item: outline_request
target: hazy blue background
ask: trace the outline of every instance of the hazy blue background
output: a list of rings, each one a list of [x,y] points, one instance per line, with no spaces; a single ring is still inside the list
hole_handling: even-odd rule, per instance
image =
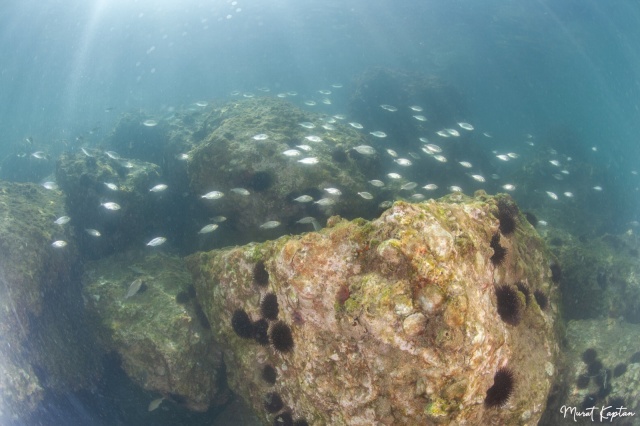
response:
[[[353,78],[371,66],[383,66],[438,75],[455,84],[469,101],[469,120],[519,144],[523,134],[541,135],[556,127],[571,129],[584,147],[598,146],[603,166],[629,170],[637,166],[638,153],[640,81],[640,8],[636,2],[570,1],[496,1],[270,0],[207,1],[203,0],[25,0],[1,2],[0,11],[0,157],[4,157],[18,141],[33,135],[38,149],[45,143],[52,152],[64,149],[64,141],[82,134],[98,142],[111,128],[120,113],[140,109],[156,113],[196,101],[226,98],[232,90],[254,91],[260,86],[309,94],[334,82],[344,83],[346,93]],[[101,127],[91,136],[86,132]]]

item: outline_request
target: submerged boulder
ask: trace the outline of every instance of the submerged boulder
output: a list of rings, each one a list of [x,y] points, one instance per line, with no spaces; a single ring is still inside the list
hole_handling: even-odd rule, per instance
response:
[[[474,199],[458,194],[442,200],[415,204],[399,202],[372,222],[359,219],[349,222],[333,216],[324,230],[241,247],[191,255],[186,260],[195,280],[197,298],[208,318],[215,338],[226,347],[225,360],[230,388],[245,398],[266,424],[279,420],[304,418],[311,424],[351,425],[480,424],[538,424],[555,374],[554,364],[558,353],[555,326],[558,292],[552,283],[548,255],[541,239],[508,197],[490,197],[480,194]]]
[[[147,390],[156,392],[161,396],[194,411],[206,411],[209,407],[226,401],[221,379],[221,355],[208,330],[210,326],[196,299],[190,276],[181,259],[159,253],[145,254],[135,251],[129,251],[88,264],[83,278],[85,298],[103,347],[105,351],[117,353],[122,361],[122,367],[132,381]]]

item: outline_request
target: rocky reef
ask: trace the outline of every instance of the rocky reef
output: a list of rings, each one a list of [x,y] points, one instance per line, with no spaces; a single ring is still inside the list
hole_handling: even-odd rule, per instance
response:
[[[555,322],[558,293],[551,280],[550,259],[543,242],[508,197],[493,198],[480,193],[474,199],[458,194],[439,201],[412,204],[398,202],[374,221],[330,219],[326,229],[298,236],[286,236],[273,241],[191,255],[186,260],[195,280],[197,297],[211,325],[214,338],[225,346],[225,360],[230,388],[244,397],[265,422],[304,417],[310,424],[355,425],[384,424],[537,424],[556,372],[554,367],[558,351]]]

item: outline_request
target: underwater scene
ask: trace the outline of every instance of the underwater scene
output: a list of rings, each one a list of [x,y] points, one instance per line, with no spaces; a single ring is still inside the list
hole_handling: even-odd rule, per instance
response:
[[[640,425],[640,238],[640,6],[633,2],[578,1],[196,0],[8,0],[0,9],[0,425],[26,425],[297,425]]]

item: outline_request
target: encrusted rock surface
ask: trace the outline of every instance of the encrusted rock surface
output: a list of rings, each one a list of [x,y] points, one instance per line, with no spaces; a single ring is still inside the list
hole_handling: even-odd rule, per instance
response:
[[[348,222],[334,216],[324,230],[263,243],[191,255],[186,261],[194,277],[198,299],[210,321],[215,338],[225,346],[224,356],[230,387],[244,397],[267,424],[274,420],[265,410],[264,399],[269,392],[277,392],[294,418],[305,418],[311,424],[351,425],[482,424],[538,424],[555,373],[557,292],[550,279],[549,258],[537,233],[520,214],[516,216],[517,230],[499,241],[508,250],[504,262],[494,267],[490,242],[498,227],[496,199],[480,194],[471,199],[458,194],[442,200],[415,204],[399,202],[374,221],[356,220]],[[261,318],[260,299],[268,292],[273,292],[279,301],[279,319],[290,326],[295,346],[287,353],[239,336],[234,330],[231,319],[237,309],[245,310],[254,322]],[[521,311],[516,325],[506,324],[498,313],[495,286],[519,283],[529,289],[530,297],[516,290]],[[487,407],[484,401],[498,368],[509,367],[516,379],[512,394],[503,406]],[[278,371],[275,385],[269,385],[260,377],[263,366],[272,365]],[[548,306],[543,310],[533,296],[535,289],[548,297]],[[257,285],[263,267],[269,273],[267,286]]]
[[[159,253],[145,254],[129,251],[88,264],[84,277],[84,292],[88,308],[95,318],[97,332],[106,351],[114,351],[120,356],[123,368],[132,381],[143,387],[192,410],[205,411],[210,405],[223,403],[226,398],[221,388],[220,373],[221,359],[219,350],[212,340],[208,329],[209,325],[194,297],[195,293],[191,285],[191,278],[181,259]],[[143,280],[139,292],[128,297],[130,286],[136,280]]]

